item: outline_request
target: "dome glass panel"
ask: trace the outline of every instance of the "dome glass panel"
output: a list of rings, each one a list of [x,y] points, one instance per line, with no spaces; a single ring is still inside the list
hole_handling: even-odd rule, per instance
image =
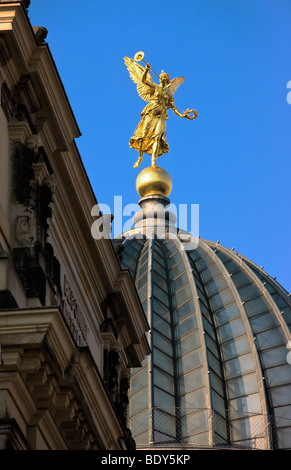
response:
[[[277,282],[256,265],[233,250],[228,249],[217,243],[200,239],[195,249],[187,250],[178,234],[162,239],[157,237],[134,239],[134,228],[114,241],[117,247],[122,246],[122,267],[130,272],[148,317],[151,330],[149,337],[152,354],[143,361],[142,367],[132,371],[129,399],[129,417],[128,424],[138,447],[143,448],[168,445],[176,447],[226,446],[261,449],[278,448],[291,448],[291,366],[287,360],[287,345],[290,340],[291,312],[290,296]]]

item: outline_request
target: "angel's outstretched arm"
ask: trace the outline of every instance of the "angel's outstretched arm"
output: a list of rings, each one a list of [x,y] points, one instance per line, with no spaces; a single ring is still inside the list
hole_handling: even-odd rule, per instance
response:
[[[197,111],[195,110],[191,110],[187,109],[187,110],[183,112],[183,114],[177,109],[174,103],[173,103],[171,107],[171,108],[175,114],[182,118],[186,118],[187,120],[191,120],[196,118],[198,115]],[[190,115],[192,112],[193,116]]]
[[[174,103],[173,103],[171,107],[171,108],[176,115],[182,118],[185,117],[187,117],[179,111],[176,107]]]

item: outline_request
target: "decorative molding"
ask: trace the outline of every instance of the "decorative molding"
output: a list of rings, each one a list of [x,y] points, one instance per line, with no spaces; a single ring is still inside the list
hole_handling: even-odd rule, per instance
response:
[[[78,349],[63,320],[59,308],[40,308],[9,311],[0,311],[0,338],[2,349],[2,363],[0,367],[1,373],[12,368],[13,372],[7,378],[6,382],[0,381],[0,389],[11,390],[11,406],[17,406],[18,412],[22,415],[21,419],[26,421],[27,425],[38,425],[44,433],[48,432],[47,427],[37,422],[36,417],[41,412],[48,413],[46,425],[50,422],[52,426],[58,425],[48,433],[48,442],[53,441],[52,434],[61,435],[67,449],[95,449],[118,450],[127,448],[119,441],[125,432],[115,414],[112,403],[103,387],[102,380],[87,348]],[[19,383],[17,395],[14,383]],[[11,351],[11,341],[13,341],[14,347]],[[22,402],[26,398],[27,406]]]
[[[9,137],[10,140],[14,142],[18,142],[24,145],[25,145],[28,139],[30,138],[31,134],[31,129],[29,125],[26,121],[14,121],[10,120],[8,123]]]
[[[26,108],[29,113],[33,113],[37,112],[40,108],[41,104],[35,90],[30,76],[27,74],[21,76],[19,80],[14,89],[14,97],[17,103],[21,104],[21,105],[26,107]]]

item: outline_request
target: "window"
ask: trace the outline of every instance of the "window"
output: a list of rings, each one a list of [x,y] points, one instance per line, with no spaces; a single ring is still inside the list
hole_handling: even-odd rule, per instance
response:
[[[169,323],[154,313],[153,314],[153,323],[155,327],[155,329],[159,331],[169,338],[171,338],[171,328]]]
[[[207,289],[209,295],[212,295],[227,287],[227,284],[224,277],[222,276],[220,276],[214,280],[209,281],[206,285],[206,289]]]
[[[183,318],[187,317],[189,314],[195,311],[194,303],[192,299],[190,299],[177,309],[176,310],[176,320],[179,321],[183,320]]]
[[[249,395],[253,393],[258,392],[258,385],[257,380],[256,373],[251,373],[228,381],[228,394],[230,399],[235,398],[240,396]]]
[[[172,358],[155,347],[153,349],[153,360],[156,366],[167,372],[168,374],[173,375],[173,363]]]
[[[210,302],[214,310],[215,310],[224,306],[234,301],[234,299],[230,289],[228,288],[227,288],[215,295],[210,298]]]
[[[178,363],[178,369],[179,375],[184,374],[188,372],[201,366],[202,364],[202,358],[201,349],[199,348],[179,358]]]
[[[200,368],[190,372],[188,374],[182,375],[179,379],[178,384],[179,382],[179,389],[180,395],[191,392],[191,391],[196,390],[200,388],[204,385],[204,379],[203,368]]]
[[[153,370],[153,377],[154,385],[155,385],[161,389],[173,395],[174,395],[174,382],[173,377],[168,374],[162,370],[159,369],[155,367]]]
[[[252,356],[251,354],[245,354],[245,355],[235,358],[224,363],[226,376],[229,379],[250,372],[254,371],[254,365],[253,361]]]
[[[175,401],[173,396],[156,387],[154,387],[153,400],[153,405],[156,407],[160,407],[163,409],[173,409],[175,406]]]
[[[239,318],[221,326],[218,330],[221,342],[224,342],[234,338],[241,335],[245,333],[245,329],[242,320]]]
[[[192,292],[189,284],[184,287],[178,292],[176,294],[176,301],[178,306],[185,302],[188,299],[192,296]]]
[[[195,332],[190,334],[179,341],[177,343],[177,352],[178,356],[182,356],[182,355],[186,354],[192,350],[193,350],[200,346],[200,339],[199,332],[197,331]]]
[[[225,361],[226,360],[227,360],[244,354],[250,351],[249,341],[247,335],[245,335],[235,339],[234,339],[222,345],[222,353]]]
[[[235,303],[232,304],[227,306],[222,309],[216,311],[215,313],[215,317],[217,325],[221,325],[228,322],[237,317],[240,315],[239,309]]]
[[[191,316],[187,318],[182,322],[179,323],[177,328],[176,329],[176,333],[178,338],[182,338],[184,336],[188,334],[192,331],[197,328],[197,320],[196,315],[191,315]]]

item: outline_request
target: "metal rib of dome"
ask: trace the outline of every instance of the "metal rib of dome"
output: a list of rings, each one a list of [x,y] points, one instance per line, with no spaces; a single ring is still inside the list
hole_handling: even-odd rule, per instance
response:
[[[227,446],[266,449],[275,448],[291,448],[291,366],[287,360],[291,323],[291,306],[289,294],[273,279],[253,263],[234,251],[212,242],[200,239],[196,249],[186,250],[179,234],[161,239],[156,236],[136,238],[137,230],[133,229],[114,242],[123,246],[122,267],[130,270],[151,328],[148,338],[152,351],[141,367],[132,371],[129,402],[129,425],[138,448],[147,448],[153,446],[192,447]]]

